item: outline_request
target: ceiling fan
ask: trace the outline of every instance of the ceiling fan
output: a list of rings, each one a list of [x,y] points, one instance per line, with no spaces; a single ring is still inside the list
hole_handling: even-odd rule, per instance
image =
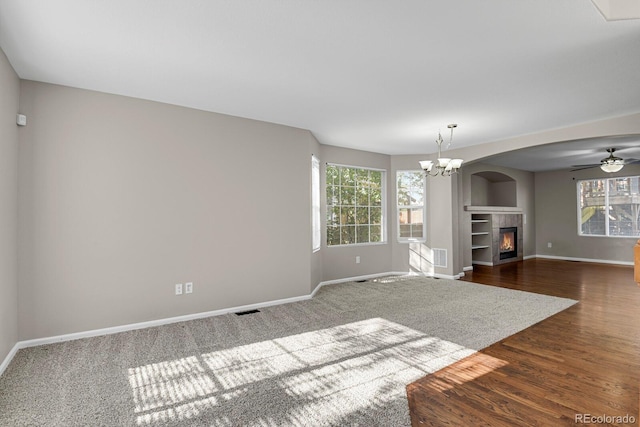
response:
[[[623,159],[614,155],[616,148],[610,148],[606,150],[609,154],[607,158],[602,159],[599,164],[581,165],[573,165],[571,171],[572,172],[596,167],[600,167],[604,171],[608,173],[618,172],[620,170],[624,167],[624,165],[635,163],[640,163],[640,160],[636,159]]]

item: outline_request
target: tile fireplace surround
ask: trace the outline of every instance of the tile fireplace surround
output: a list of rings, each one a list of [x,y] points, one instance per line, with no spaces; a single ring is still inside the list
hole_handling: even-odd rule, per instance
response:
[[[498,265],[523,260],[524,240],[523,217],[522,209],[518,207],[496,206],[474,206],[468,205],[463,208],[470,214],[472,226],[472,236],[471,248],[473,253],[472,258],[472,263],[483,265]],[[500,228],[516,228],[517,232],[517,247],[516,256],[500,260]]]
[[[492,235],[492,261],[493,265],[496,265],[523,260],[523,237],[522,214],[498,213],[491,213]],[[507,228],[509,227],[513,227],[517,228],[517,256],[500,260],[499,240],[500,242],[500,228]]]

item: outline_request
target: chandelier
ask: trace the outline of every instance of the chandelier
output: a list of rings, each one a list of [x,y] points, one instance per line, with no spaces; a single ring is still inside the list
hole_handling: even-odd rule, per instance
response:
[[[614,156],[615,148],[611,148],[606,150],[611,154],[606,158],[602,160],[600,167],[604,172],[610,173],[617,172],[623,168],[624,164],[624,159]]]
[[[440,131],[437,140],[435,141],[438,147],[438,156],[437,161],[425,160],[419,162],[421,167],[427,176],[449,176],[453,173],[457,173],[463,162],[463,159],[454,159],[441,157],[441,148],[443,141]],[[447,127],[451,130],[450,139],[446,147],[447,149],[452,144],[453,132],[457,125],[458,124],[449,124]]]

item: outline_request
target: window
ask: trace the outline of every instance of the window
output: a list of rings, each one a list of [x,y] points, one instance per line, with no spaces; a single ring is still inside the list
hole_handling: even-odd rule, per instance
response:
[[[312,155],[311,195],[312,201],[312,248],[313,252],[320,250],[321,242],[320,206],[320,164],[318,158]]]
[[[385,171],[329,164],[326,171],[327,211],[327,246],[340,245],[379,243],[384,241],[384,229],[383,225],[384,207],[383,199],[384,193]]]
[[[578,182],[578,235],[585,235],[619,237],[640,237],[640,176],[630,177],[587,180]]]
[[[424,241],[426,235],[425,226],[425,176],[423,171],[398,171],[396,175],[397,195],[398,229],[398,240],[407,242],[416,241]]]

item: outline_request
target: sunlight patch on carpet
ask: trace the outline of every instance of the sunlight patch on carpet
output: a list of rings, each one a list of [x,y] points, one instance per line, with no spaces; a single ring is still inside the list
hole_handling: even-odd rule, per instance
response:
[[[151,425],[159,421],[169,422],[184,421],[201,415],[205,412],[216,421],[213,425],[226,426],[238,421],[233,415],[229,405],[236,400],[263,405],[274,409],[259,417],[260,423],[265,425],[286,424],[295,425],[299,422],[327,425],[335,423],[354,412],[360,412],[382,407],[390,401],[404,398],[407,384],[476,352],[475,351],[381,318],[373,318],[338,326],[211,352],[179,359],[130,368],[128,372],[138,425]]]

